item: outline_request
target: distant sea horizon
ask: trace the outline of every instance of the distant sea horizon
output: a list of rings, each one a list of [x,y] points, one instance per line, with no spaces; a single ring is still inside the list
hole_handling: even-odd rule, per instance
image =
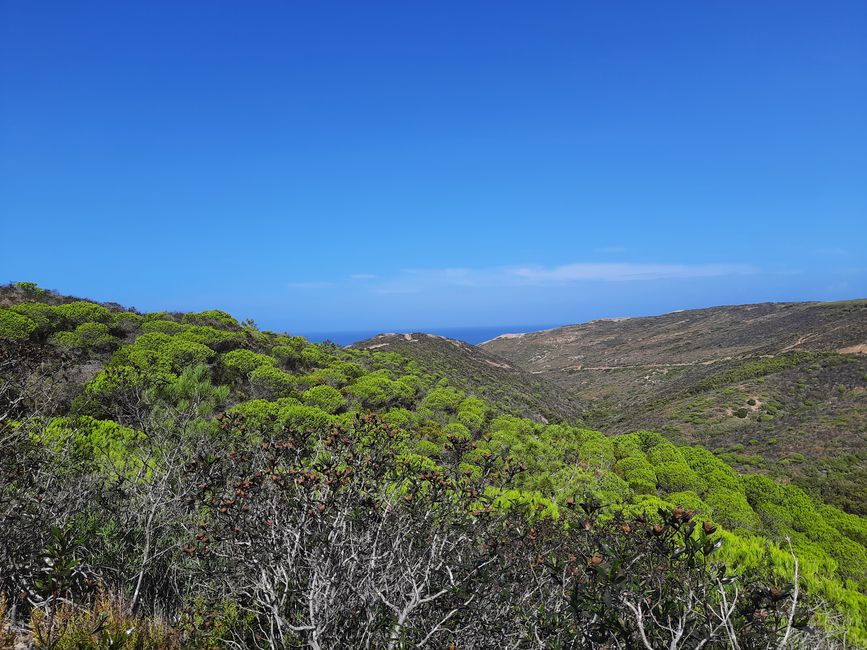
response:
[[[296,332],[291,333],[302,336],[315,343],[320,343],[327,340],[341,346],[345,346],[368,339],[385,332],[411,333],[420,332],[442,336],[462,341],[475,345],[489,340],[506,333],[526,333],[561,326],[548,324],[549,325],[479,326],[453,327],[421,329],[399,330],[378,329],[374,330],[326,331]]]

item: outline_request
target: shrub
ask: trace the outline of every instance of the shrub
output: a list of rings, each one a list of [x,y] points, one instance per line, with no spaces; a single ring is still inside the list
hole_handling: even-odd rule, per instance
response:
[[[184,331],[189,328],[185,325],[171,320],[156,319],[158,320],[150,320],[146,321],[142,324],[141,328],[144,333],[148,333],[157,332],[169,335],[174,335]]]
[[[101,351],[113,349],[119,342],[111,334],[108,327],[101,323],[91,322],[81,324],[72,332],[58,332],[53,339],[56,344],[65,347],[76,349]]]
[[[0,309],[0,339],[25,340],[31,337],[38,329],[37,324],[27,317],[23,315],[7,309]]]
[[[330,415],[318,408],[306,405],[291,405],[280,409],[277,420],[279,426],[288,428],[295,431],[302,432],[327,431],[332,421]]]
[[[60,317],[52,306],[42,303],[23,303],[11,306],[10,310],[27,317],[33,321],[38,328],[39,334],[46,334],[51,332],[60,322]]]
[[[193,313],[187,313],[182,316],[182,322],[193,325],[213,327],[227,329],[240,329],[240,325],[237,320],[225,311],[217,310],[208,310],[203,312]]]
[[[320,367],[328,365],[330,358],[331,357],[318,346],[314,345],[308,345],[302,349],[300,355],[302,364],[307,367]]]
[[[705,495],[705,501],[711,509],[711,514],[715,521],[721,524],[730,530],[743,529],[754,531],[758,530],[760,526],[759,518],[750,506],[743,493],[724,488],[712,488]]]
[[[261,395],[272,398],[289,396],[295,392],[298,384],[296,378],[292,375],[271,365],[263,364],[254,369],[249,375],[249,379],[254,391]]]
[[[309,406],[314,406],[329,414],[335,414],[342,410],[346,407],[346,401],[340,391],[330,386],[324,385],[315,386],[303,393],[302,398],[303,402]]]
[[[271,353],[280,363],[288,367],[293,367],[299,364],[302,359],[302,351],[308,344],[306,340],[301,337],[281,337],[285,340],[272,348]]]
[[[228,352],[221,355],[221,361],[227,375],[231,379],[236,380],[243,377],[247,377],[252,371],[264,365],[274,365],[275,361],[272,357],[245,349],[241,349]]]
[[[436,411],[451,413],[455,412],[465,397],[464,393],[453,387],[445,386],[431,390],[422,402],[423,407]]]
[[[207,346],[218,352],[224,352],[235,349],[244,343],[244,333],[237,331],[227,331],[204,325],[188,325],[185,330],[176,335],[178,338],[202,344]]]
[[[634,492],[638,494],[656,494],[657,484],[657,477],[653,468],[647,460],[643,453],[639,452],[637,454],[623,458],[616,463],[614,467],[615,471],[626,481]]]
[[[86,301],[76,301],[54,307],[55,312],[59,315],[63,328],[73,328],[86,322],[97,322],[107,324],[112,323],[112,312],[108,309],[100,305]]]
[[[404,408],[396,408],[389,411],[382,415],[383,421],[395,428],[398,428],[406,430],[415,426],[417,418],[414,413]]]
[[[647,450],[647,457],[651,464],[655,466],[664,463],[684,463],[684,458],[679,449],[669,442],[666,442],[654,445]]]
[[[375,375],[366,375],[359,378],[346,389],[347,394],[357,399],[367,408],[380,408],[389,404],[392,397],[391,380],[381,376]]]
[[[665,462],[655,465],[655,469],[658,487],[665,493],[671,493],[685,491],[689,491],[700,493],[704,491],[705,485],[688,465],[682,462]]]

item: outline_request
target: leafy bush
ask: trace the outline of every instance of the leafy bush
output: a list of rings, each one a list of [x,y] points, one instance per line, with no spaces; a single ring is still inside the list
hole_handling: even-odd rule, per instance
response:
[[[236,380],[239,378],[246,377],[253,371],[262,366],[272,366],[276,363],[272,357],[245,349],[238,349],[222,354],[220,358],[222,365],[225,370],[228,377]]]
[[[331,386],[322,385],[315,386],[303,393],[302,398],[303,402],[309,406],[314,406],[329,414],[335,414],[342,410],[346,407],[346,401],[340,392]]]
[[[465,398],[465,394],[461,391],[453,387],[446,386],[433,389],[427,395],[422,402],[422,406],[431,410],[449,413],[455,413],[461,403]]]
[[[205,326],[226,329],[240,329],[240,325],[237,320],[225,311],[217,310],[209,310],[201,312],[184,314],[181,319],[183,323],[200,326]]]
[[[0,309],[0,339],[25,340],[35,334],[38,328],[37,324],[29,318],[23,315],[7,309]]]
[[[56,306],[52,309],[57,313],[64,328],[70,329],[87,322],[96,322],[106,324],[112,323],[112,312],[108,309],[100,305],[86,301],[77,301]]]
[[[66,348],[101,351],[110,350],[116,347],[118,342],[111,334],[108,327],[101,323],[89,322],[78,326],[73,332],[60,332],[54,335],[53,340],[56,344]]]
[[[292,375],[271,365],[264,364],[257,367],[249,373],[249,380],[254,391],[259,395],[273,399],[281,397],[287,397],[295,393],[298,385],[296,378]]]
[[[705,489],[705,484],[685,462],[663,462],[654,466],[657,478],[658,487],[664,492],[669,493],[687,491],[702,493]]]

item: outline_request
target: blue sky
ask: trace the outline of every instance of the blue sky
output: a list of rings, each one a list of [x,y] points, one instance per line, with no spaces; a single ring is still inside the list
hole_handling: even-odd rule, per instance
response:
[[[559,323],[711,305],[777,300],[839,299],[867,295],[867,2],[208,2],[0,2],[0,281],[31,280],[63,292],[153,309],[223,308],[271,328],[294,330],[418,329],[468,325]]]

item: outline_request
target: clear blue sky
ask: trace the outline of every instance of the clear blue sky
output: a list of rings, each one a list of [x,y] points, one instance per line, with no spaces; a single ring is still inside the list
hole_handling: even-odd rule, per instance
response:
[[[60,291],[151,309],[223,308],[268,327],[288,330],[418,329],[465,325],[560,323],[717,304],[867,297],[867,2],[448,2],[224,2],[220,1],[56,2],[0,0],[0,281],[29,280]]]

